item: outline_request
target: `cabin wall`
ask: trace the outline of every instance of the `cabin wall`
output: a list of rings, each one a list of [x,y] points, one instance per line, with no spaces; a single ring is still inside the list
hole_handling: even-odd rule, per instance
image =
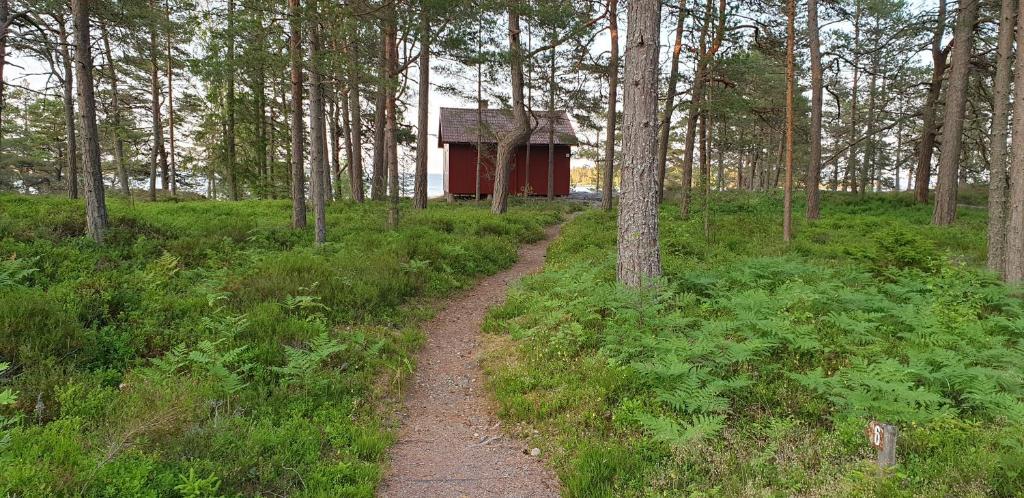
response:
[[[547,195],[548,149],[547,145],[531,145],[529,153],[529,167],[527,168],[527,153],[525,145],[518,149],[514,158],[514,164],[510,179],[510,189],[513,194],[522,195],[525,186],[529,185],[530,195]],[[475,145],[467,144],[446,144],[445,171],[446,194],[474,196],[477,153]],[[555,183],[555,195],[564,196],[569,194],[570,184],[570,145],[556,145],[554,157]],[[481,163],[481,195],[492,195],[495,171],[492,147],[486,147]],[[530,179],[527,183],[527,170]]]

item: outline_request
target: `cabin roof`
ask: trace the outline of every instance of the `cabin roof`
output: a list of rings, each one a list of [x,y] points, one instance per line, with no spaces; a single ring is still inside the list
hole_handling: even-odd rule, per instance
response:
[[[485,143],[496,143],[495,135],[505,133],[512,128],[514,121],[511,111],[500,109],[483,109],[479,111],[482,115],[483,127],[478,126],[478,110],[474,108],[451,108],[441,107],[440,112],[440,122],[438,140],[439,147],[446,143],[458,143],[475,144],[479,139]],[[544,145],[548,143],[549,128],[552,121],[554,126],[554,144],[559,145],[577,145],[578,141],[566,111],[532,111],[532,115],[534,130],[530,138],[530,143],[536,145]],[[478,131],[482,133],[482,137],[478,137]]]

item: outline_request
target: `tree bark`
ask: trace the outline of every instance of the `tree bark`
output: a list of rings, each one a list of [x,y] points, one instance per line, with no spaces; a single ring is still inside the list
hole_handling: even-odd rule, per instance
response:
[[[328,200],[333,200],[340,183],[341,165],[341,154],[342,140],[339,105],[340,96],[336,85],[325,85],[325,87],[331,88],[329,102],[325,122],[327,128],[329,168],[325,177],[325,181],[332,180],[327,185],[325,192]],[[325,88],[325,96],[327,91]]]
[[[358,72],[356,64],[352,63],[352,68],[349,75],[348,110],[350,114],[350,127],[352,150],[351,162],[352,192],[353,200],[358,203],[364,202],[365,197],[363,181],[362,138],[362,118],[361,114]],[[351,53],[356,54],[354,46]]]
[[[610,55],[608,73],[608,81],[609,89],[606,122],[605,155],[604,169],[602,177],[603,182],[601,208],[606,211],[612,210],[612,194],[614,174],[614,166],[617,94],[619,65],[618,18],[618,0],[608,0],[609,29],[610,39]]]
[[[623,149],[622,184],[618,217],[617,260],[617,278],[620,283],[632,287],[650,284],[650,279],[659,277],[661,273],[658,218],[657,123],[658,66],[660,17],[660,0],[630,0],[627,9],[627,30],[623,109]]]
[[[169,3],[166,4],[167,35],[166,38],[166,67],[168,90],[167,107],[168,105],[168,125],[169,151],[165,159],[165,163],[169,161],[169,175],[163,176],[165,191],[169,181],[172,197],[177,195],[175,144],[175,121],[174,100],[173,77],[173,61],[172,38],[173,27],[171,24],[171,13]]]
[[[227,69],[228,73],[226,105],[226,118],[227,122],[226,133],[227,170],[231,200],[240,200],[240,189],[237,176],[235,126],[236,122],[235,99],[235,45],[234,22],[235,0],[227,0]]]
[[[416,169],[415,171],[413,205],[414,209],[425,209],[427,205],[427,177],[428,155],[429,97],[430,88],[429,84],[430,64],[430,26],[426,1],[420,1],[419,36],[420,40],[419,69],[418,109]]]
[[[105,203],[104,188],[100,159],[99,136],[96,117],[96,105],[95,101],[89,18],[89,0],[70,0],[74,27],[77,92],[83,143],[84,195],[85,195],[87,231],[94,241],[101,243],[107,226],[107,211]]]
[[[523,61],[524,57],[521,44],[518,6],[513,4],[508,7],[509,37],[510,73],[512,96],[512,112],[514,121],[511,129],[499,137],[497,144],[496,167],[491,212],[497,214],[504,214],[507,210],[507,200],[509,193],[509,181],[515,150],[529,139],[531,131],[529,118],[524,103],[524,82]]]
[[[386,89],[383,85],[378,83],[375,101],[374,132],[374,152],[372,161],[371,200],[383,200],[386,196],[386,188],[387,174],[385,168],[385,164],[387,152],[385,141],[385,125]],[[386,41],[382,35],[379,60],[381,70],[380,75],[382,80],[388,78],[384,70],[385,62]]]
[[[810,157],[806,180],[806,216],[808,220],[818,219],[820,215],[820,191],[822,159],[822,150],[821,143],[822,139],[823,89],[823,70],[821,62],[820,37],[818,22],[818,13],[817,0],[808,0],[808,33],[810,54],[811,78],[811,105],[809,151]]]
[[[691,195],[693,171],[694,142],[699,114],[704,104],[704,96],[709,67],[716,54],[724,36],[725,26],[725,0],[719,0],[719,11],[718,26],[710,47],[707,44],[713,12],[713,0],[707,0],[705,7],[704,24],[701,31],[695,76],[691,91],[691,101],[687,125],[682,168],[683,172],[683,177],[681,210],[683,217],[689,216]]]
[[[970,67],[970,59],[973,47],[973,35],[979,7],[979,0],[961,0],[954,32],[954,39],[950,62],[950,75],[943,121],[943,139],[941,145],[938,179],[935,195],[935,203],[932,222],[936,225],[947,225],[953,222],[956,216],[959,164]]]
[[[862,15],[862,0],[855,0],[856,4],[854,21],[853,62],[853,69],[851,93],[850,124],[848,158],[843,181],[843,190],[850,189],[853,193],[858,191],[858,174],[860,165],[857,145],[859,141],[858,104],[859,97],[860,57],[861,53],[860,42],[860,22]]]
[[[326,240],[326,200],[327,196],[325,180],[327,168],[325,153],[326,147],[324,101],[319,63],[320,53],[319,22],[315,0],[310,5],[310,14],[308,22],[309,66],[308,70],[309,90],[311,185],[311,200],[313,204],[315,227],[315,243],[321,246]]]
[[[481,178],[483,142],[483,125],[482,74],[482,21],[478,21],[477,44],[477,61],[476,65],[477,73],[477,123],[476,130],[477,134],[476,149],[475,178],[474,202],[479,205],[481,197]],[[447,198],[451,201],[452,197],[450,193]]]
[[[150,25],[150,75],[150,85],[152,128],[152,146],[150,158],[151,165],[150,194],[150,199],[154,201],[156,197],[155,186],[155,178],[158,167],[161,179],[161,187],[165,192],[169,190],[168,179],[168,166],[166,150],[164,144],[160,97],[162,91],[160,82],[159,67],[157,24],[155,18]],[[150,7],[153,13],[157,13],[155,0],[150,0]]]
[[[74,83],[74,77],[72,67],[72,59],[68,46],[66,29],[64,19],[58,20],[60,40],[60,55],[64,71],[62,84],[66,139],[65,156],[67,171],[67,192],[69,198],[75,199],[79,197],[78,185],[79,181],[76,131],[77,127],[73,93]]]
[[[106,25],[102,23],[101,28],[105,54],[110,73],[111,87],[111,100],[112,114],[111,119],[113,127],[114,141],[114,157],[121,189],[123,195],[130,196],[130,184],[124,157],[124,142],[122,137],[120,104],[118,86],[118,80],[115,62],[110,48],[109,35]]]
[[[659,202],[664,200],[664,185],[666,173],[668,145],[675,104],[676,88],[679,76],[679,63],[682,47],[682,39],[686,10],[686,0],[679,0],[673,47],[665,100],[665,104],[660,125],[658,147],[658,192]]]
[[[928,199],[932,158],[935,143],[937,106],[941,93],[943,76],[946,70],[947,60],[947,53],[942,46],[942,40],[945,31],[946,13],[946,0],[939,0],[936,25],[931,42],[931,51],[933,62],[933,69],[925,103],[922,109],[922,132],[918,150],[918,159],[915,174],[915,198],[918,203],[927,203]]]
[[[557,85],[556,84],[556,57],[557,53],[556,46],[552,46],[551,52],[549,79],[548,131],[548,160],[547,183],[547,200],[551,202],[554,198],[554,138],[555,116],[555,106]],[[555,45],[556,37],[552,32],[553,45]],[[529,181],[527,175],[527,185]]]
[[[10,15],[10,9],[9,0],[0,0],[0,26],[6,26],[0,32],[0,145],[2,145],[3,134],[4,110],[6,91],[6,86],[4,78],[4,72],[6,64],[7,44],[7,39],[9,32],[8,23]]]
[[[307,223],[305,193],[305,178],[303,154],[304,145],[303,92],[302,57],[302,51],[300,21],[300,0],[289,0],[289,46],[291,97],[290,102],[291,120],[290,124],[291,152],[290,162],[291,172],[292,222],[293,228],[300,229],[305,227]]]
[[[1011,143],[1012,154],[1009,172],[1009,196],[1007,210],[1007,221],[1005,261],[1005,278],[1007,282],[1016,283],[1024,281],[1024,59],[1019,53],[1014,62],[1014,92]],[[1017,47],[1024,47],[1024,13],[1020,12],[1024,2],[1018,2],[1015,39]]]
[[[397,152],[397,122],[396,95],[398,88],[398,67],[397,12],[392,8],[386,21],[385,34],[385,63],[384,72],[387,76],[386,82],[385,121],[385,134],[386,160],[389,186],[388,191],[388,225],[393,229],[398,227],[399,221],[399,176]]]
[[[353,173],[353,162],[354,150],[352,142],[351,115],[349,108],[349,99],[348,95],[352,90],[351,85],[347,83],[339,96],[339,106],[342,143],[345,155],[345,162],[346,166],[342,169],[347,169],[349,184],[353,200],[355,197],[354,191],[356,183],[355,177]],[[336,185],[340,185],[340,176],[336,181]],[[338,189],[340,194],[340,186]]]
[[[989,216],[987,240],[988,244],[987,266],[991,271],[1002,274],[1005,268],[1007,200],[1007,167],[1006,163],[1009,103],[1014,30],[1017,12],[1017,0],[1002,0],[1001,4],[997,48],[997,62],[993,93],[993,115],[991,129],[991,158],[988,208]]]
[[[795,61],[795,0],[787,0],[787,7],[788,20],[787,27],[786,78],[786,127],[785,136],[786,144],[784,193],[783,240],[788,243],[793,239],[792,212],[793,166],[794,154],[794,101],[795,73],[794,69]]]

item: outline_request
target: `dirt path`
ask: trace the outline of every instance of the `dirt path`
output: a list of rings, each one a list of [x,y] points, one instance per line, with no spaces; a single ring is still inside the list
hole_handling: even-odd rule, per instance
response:
[[[472,497],[493,496],[538,497],[559,495],[559,484],[556,476],[546,468],[538,457],[531,456],[527,445],[504,434],[497,418],[493,415],[478,361],[481,345],[480,329],[487,309],[504,301],[508,286],[523,276],[541,270],[549,243],[558,234],[560,226],[547,228],[545,240],[520,248],[518,261],[512,268],[482,280],[473,288],[448,302],[446,307],[424,327],[428,338],[419,355],[413,382],[405,400],[398,440],[390,451],[391,466],[377,493],[383,497]]]

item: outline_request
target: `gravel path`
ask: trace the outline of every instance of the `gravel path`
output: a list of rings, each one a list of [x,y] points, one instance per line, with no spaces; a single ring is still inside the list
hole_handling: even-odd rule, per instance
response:
[[[383,497],[539,497],[559,495],[559,484],[556,475],[544,467],[540,458],[531,456],[527,444],[507,436],[492,411],[478,359],[482,344],[480,328],[487,309],[504,301],[509,286],[523,276],[541,270],[549,243],[559,233],[560,225],[547,228],[545,240],[520,248],[518,261],[512,268],[484,279],[475,287],[450,301],[436,317],[425,325],[427,340],[419,355],[413,381],[404,403],[398,440],[390,451],[390,468],[377,493]]]

